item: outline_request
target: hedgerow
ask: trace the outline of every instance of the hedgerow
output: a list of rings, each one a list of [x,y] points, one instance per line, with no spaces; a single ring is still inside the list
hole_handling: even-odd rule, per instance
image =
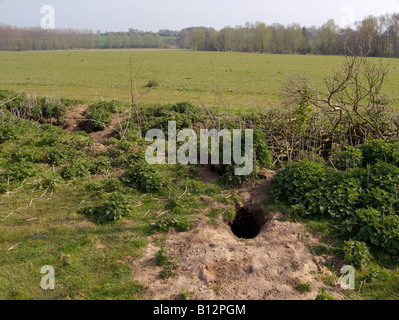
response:
[[[307,160],[298,161],[288,165],[275,176],[272,194],[277,200],[286,202],[291,205],[298,215],[306,216],[313,215],[325,215],[338,219],[344,219],[343,227],[344,231],[355,239],[383,248],[388,252],[395,255],[399,253],[399,169],[397,159],[398,142],[390,141],[386,142],[382,141],[371,140],[363,144],[342,153],[337,163],[341,163],[341,168],[348,167],[347,171],[334,170],[318,163]],[[357,159],[347,166],[348,162]]]

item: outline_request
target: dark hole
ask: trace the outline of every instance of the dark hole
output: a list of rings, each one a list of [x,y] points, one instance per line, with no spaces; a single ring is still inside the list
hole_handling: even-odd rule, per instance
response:
[[[244,208],[243,208],[238,211],[234,221],[231,226],[232,232],[239,238],[248,239],[252,239],[256,237],[259,233],[261,228],[264,223],[259,224],[253,213],[250,212]]]

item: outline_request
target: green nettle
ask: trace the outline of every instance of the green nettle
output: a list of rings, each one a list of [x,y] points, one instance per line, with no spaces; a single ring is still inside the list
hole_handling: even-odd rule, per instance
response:
[[[61,170],[61,177],[66,180],[72,180],[78,178],[82,178],[86,177],[90,175],[90,170],[93,166],[92,162],[89,161],[85,159],[79,158],[75,159],[74,159],[67,165]]]
[[[359,149],[361,148],[349,146],[343,151],[338,154],[335,160],[335,164],[339,169],[343,170],[354,169],[362,167],[363,163],[363,156],[362,151]]]
[[[153,224],[153,228],[158,231],[164,232],[168,232],[169,230],[174,229],[179,232],[184,232],[190,230],[193,226],[193,221],[186,216],[173,214],[165,214],[157,219],[157,221]]]
[[[154,165],[150,165],[144,162],[140,162],[133,165],[122,177],[122,181],[129,186],[135,188],[140,191],[145,192],[152,192],[161,190],[161,188],[165,186],[165,184],[158,170],[158,166]]]
[[[362,269],[368,266],[371,262],[372,257],[370,253],[368,248],[364,242],[349,240],[351,241],[346,241],[344,246],[345,258],[346,263],[355,267],[358,268]]]
[[[398,142],[388,141],[369,140],[363,145],[347,149],[338,156],[336,162],[339,167],[348,171],[333,170],[322,165],[308,160],[299,161],[288,165],[275,176],[272,193],[275,199],[289,203],[298,214],[305,216],[326,214],[341,221],[343,230],[354,239],[379,247],[385,248],[388,253],[395,255],[399,254],[399,171],[397,159]]]
[[[112,114],[117,112],[116,102],[114,101],[106,102],[102,101],[91,105],[88,107],[84,114],[88,120],[84,120],[80,125],[85,128],[87,132],[100,131],[105,129],[112,119]]]
[[[131,199],[127,196],[118,192],[115,192],[110,194],[104,202],[99,206],[89,206],[81,210],[80,212],[94,219],[99,223],[106,222],[115,221],[120,219],[125,216],[129,215],[132,209],[132,203]]]

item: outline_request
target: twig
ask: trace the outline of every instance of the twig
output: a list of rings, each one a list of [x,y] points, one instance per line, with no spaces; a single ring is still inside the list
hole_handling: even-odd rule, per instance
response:
[[[4,217],[4,219],[8,218],[9,216],[13,215],[13,212]]]
[[[162,212],[157,216],[159,217],[165,214],[166,213],[171,211],[172,210],[167,210]]]
[[[46,193],[47,193],[49,189],[47,188],[40,197],[41,198],[43,198]]]
[[[7,103],[11,102],[20,97],[20,95],[17,96],[1,104],[0,103],[0,107],[7,104]]]
[[[8,251],[14,250],[15,249],[21,245],[21,243],[18,243],[14,245],[7,250]]]
[[[186,188],[183,194],[182,195],[177,198],[180,199],[187,193],[188,189],[187,185]]]
[[[163,211],[165,207],[164,206],[156,213],[156,217],[157,216]]]

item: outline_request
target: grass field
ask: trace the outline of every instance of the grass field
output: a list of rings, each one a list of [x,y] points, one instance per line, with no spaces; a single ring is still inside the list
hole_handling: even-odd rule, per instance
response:
[[[172,230],[179,232],[217,224],[219,219],[232,222],[243,197],[239,192],[240,184],[235,185],[229,166],[220,175],[197,166],[174,165],[148,166],[143,159],[148,144],[137,133],[135,124],[121,123],[129,130],[123,138],[110,135],[98,136],[96,132],[74,130],[75,122],[69,123],[71,111],[79,110],[78,119],[87,116],[83,111],[87,106],[67,106],[59,126],[48,124],[43,117],[27,120],[12,116],[6,102],[0,99],[0,299],[138,299],[146,297],[148,287],[138,282],[136,261],[144,255],[146,246],[152,244],[162,249],[151,258],[156,259],[166,243],[165,232]],[[144,102],[171,103],[186,100],[198,103],[197,92],[208,106],[222,106],[216,91],[218,87],[225,103],[235,110],[257,107],[268,108],[281,106],[281,91],[287,77],[299,74],[307,75],[311,82],[321,87],[324,77],[330,75],[343,61],[343,57],[273,55],[155,50],[111,51],[79,51],[0,53],[0,88],[52,96],[93,101],[102,98],[130,101],[129,58],[133,60],[133,73],[138,72],[137,85],[138,92],[145,92],[147,82],[155,77],[159,84],[145,98]],[[399,299],[399,256],[391,257],[377,245],[371,250],[375,258],[367,269],[356,271],[356,291],[344,294],[351,299]],[[321,240],[310,246],[315,256],[333,255],[344,260],[343,241],[347,239],[335,218],[323,214],[299,218],[292,207],[265,201],[269,212],[284,212],[288,221],[301,222],[305,228]],[[189,104],[152,108],[145,104],[139,111],[144,127],[154,128],[174,118],[183,126],[209,125],[206,112]],[[399,60],[385,59],[390,65],[390,75],[385,87],[386,94],[394,98],[394,106],[398,106]],[[335,290],[340,276],[338,267],[327,259],[323,269],[313,277],[319,277],[327,289]],[[348,179],[348,191],[342,191],[345,185],[328,193],[339,192],[337,208],[358,197],[361,201],[359,187],[352,178]],[[40,287],[41,267],[52,265],[56,271],[56,290],[44,290]],[[387,200],[396,205],[398,198],[393,189],[387,190],[376,188],[360,192],[375,197],[377,206]],[[249,124],[247,115],[232,118],[219,115],[219,120],[234,128]],[[263,168],[275,169],[270,152],[259,145],[259,155]],[[386,178],[390,187],[398,176],[396,165],[391,165],[376,181]],[[158,276],[173,281],[173,264],[166,263]],[[248,178],[251,185],[265,179],[264,173]],[[319,288],[303,287],[316,297]],[[241,191],[250,195],[256,190],[245,186]],[[372,166],[362,171],[369,181]],[[395,153],[395,161],[399,165],[399,154]],[[248,240],[236,239],[231,235],[235,241],[244,243]],[[346,192],[359,195],[346,197]],[[278,117],[275,126],[281,129]],[[296,269],[295,264],[291,260],[291,269]],[[261,137],[257,143],[266,143]],[[307,175],[306,170],[298,179]]]
[[[160,85],[144,98],[144,102],[170,103],[182,101],[198,102],[198,94],[207,106],[219,106],[221,102],[216,92],[217,87],[225,103],[232,108],[266,108],[280,105],[281,93],[287,78],[299,74],[305,75],[317,86],[323,85],[323,78],[331,74],[342,62],[342,57],[328,56],[271,55],[259,54],[156,50],[148,51],[144,50],[120,51],[112,50],[108,51],[77,51],[0,53],[0,88],[24,91],[42,96],[46,95],[75,98],[91,101],[102,98],[130,101],[129,59],[132,58],[134,75],[138,70],[137,87],[139,92],[144,92],[146,83],[154,77]],[[384,91],[396,101],[399,101],[399,93],[396,89],[399,82],[399,59],[383,59],[383,62],[390,65],[389,78],[385,85]]]

